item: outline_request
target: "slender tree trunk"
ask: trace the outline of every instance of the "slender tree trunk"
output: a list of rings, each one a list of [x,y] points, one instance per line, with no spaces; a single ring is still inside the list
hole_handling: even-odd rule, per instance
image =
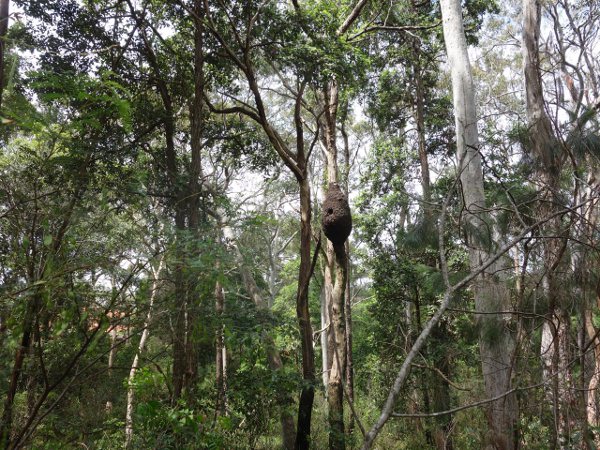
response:
[[[116,356],[117,348],[117,332],[116,325],[113,324],[109,332],[109,341],[110,349],[108,357],[108,375],[110,381],[113,376],[113,372],[114,360]],[[110,391],[109,393],[109,398],[106,402],[105,409],[106,413],[111,414],[113,407],[113,403],[110,397]]]
[[[2,101],[5,84],[5,69],[6,37],[8,28],[9,14],[9,8],[10,0],[0,0],[0,112],[2,109]]]
[[[491,245],[492,240],[490,230],[494,228],[486,211],[481,157],[479,153],[479,142],[475,104],[475,95],[463,25],[461,4],[459,0],[441,0],[444,36],[451,73],[456,124],[457,152],[462,187],[469,228],[468,233],[470,264],[473,270],[487,260],[492,250]],[[510,390],[515,346],[514,339],[507,325],[511,315],[489,314],[499,311],[509,310],[511,306],[508,288],[496,280],[496,273],[501,273],[502,264],[495,264],[475,279],[474,288],[476,310],[484,314],[476,316],[480,331],[479,341],[485,390],[487,397],[497,397]],[[518,408],[515,393],[491,403],[486,415],[490,432],[486,447],[492,449],[515,449],[518,445]]]
[[[133,416],[135,393],[133,386],[133,382],[137,371],[139,367],[139,363],[140,357],[143,352],[150,333],[150,324],[152,319],[154,302],[158,291],[159,278],[164,266],[164,255],[161,257],[157,268],[152,270],[153,279],[151,289],[147,315],[144,322],[143,329],[137,351],[134,357],[128,378],[125,425],[125,448],[131,448],[134,430],[133,425]]]
[[[217,388],[216,411],[217,415],[222,416],[226,414],[226,408],[227,404],[226,397],[226,349],[224,339],[224,327],[222,323],[224,308],[224,292],[220,282],[217,281],[215,288],[215,309],[218,320],[216,335],[216,384]]]
[[[301,341],[303,386],[301,391],[298,409],[298,419],[295,449],[300,450],[308,450],[310,443],[311,420],[314,397],[315,370],[314,361],[314,352],[308,300],[309,300],[309,288],[311,273],[311,204],[310,185],[305,166],[302,170],[305,176],[298,180],[300,191],[300,214],[301,218],[300,241],[300,264],[296,305]]]
[[[178,202],[175,220],[177,236],[176,241],[177,260],[174,269],[174,288],[175,325],[173,339],[173,356],[172,377],[173,389],[171,402],[174,406],[181,397],[185,383],[187,336],[188,325],[187,324],[187,288],[184,273],[183,261],[185,260],[184,243],[183,243],[185,231],[185,213],[181,203]]]
[[[333,351],[331,368],[328,387],[329,421],[330,430],[329,439],[329,448],[333,450],[345,450],[345,433],[343,415],[343,380],[346,348],[345,337],[344,302],[344,294],[347,276],[347,260],[344,244],[335,246],[336,268],[336,278],[332,296],[331,312],[332,320],[330,329],[333,342]]]
[[[597,335],[597,330],[592,321],[592,309],[588,308],[586,318],[586,333],[589,340],[593,340],[592,345],[593,349],[594,361],[593,372],[587,387],[586,412],[587,422],[588,426],[596,428],[600,425],[600,419],[598,411],[597,394],[597,390],[600,386],[600,340]],[[600,308],[600,282],[596,288],[596,307]],[[595,447],[600,447],[600,436],[596,431],[594,438]]]
[[[340,450],[345,449],[345,433],[343,411],[344,389],[344,381],[346,358],[346,340],[344,310],[345,299],[344,295],[347,276],[347,257],[344,244],[336,247],[328,240],[326,253],[327,257],[325,288],[334,282],[332,277],[327,275],[335,270],[336,277],[329,301],[329,310],[330,326],[328,330],[330,359],[330,368],[327,391],[329,428],[329,449],[334,450]],[[338,90],[337,82],[333,79],[322,93],[322,105],[324,112],[321,126],[324,133],[324,145],[327,162],[327,184],[338,183],[339,173],[337,159],[338,155],[336,139],[337,130]]]
[[[326,324],[322,324],[324,339],[325,348],[323,351],[327,358],[323,363],[325,387],[325,396],[328,397],[328,387],[330,379],[331,369],[332,363],[335,356],[335,342],[332,333],[333,324],[332,315],[332,299],[334,284],[335,259],[333,246],[328,240],[325,246],[325,259],[323,267],[323,286],[322,299],[323,303],[322,307]],[[322,187],[322,195],[324,199],[328,191],[325,182]]]
[[[345,348],[346,361],[345,368],[345,377],[347,394],[350,402],[354,403],[354,381],[352,347],[353,340],[352,331],[352,308],[350,260],[350,248],[349,241],[346,241],[345,245],[346,261],[346,283],[344,295],[345,337],[346,335]],[[354,427],[354,416],[350,415],[347,432],[348,436],[352,434]]]
[[[244,74],[255,104],[255,113],[244,109],[238,110],[258,123],[262,128],[272,147],[285,165],[295,177],[299,187],[300,195],[300,265],[298,277],[298,289],[296,299],[296,310],[301,340],[303,384],[298,407],[298,416],[295,448],[300,449],[308,449],[310,442],[310,434],[312,410],[314,400],[315,376],[314,352],[309,310],[309,286],[312,273],[311,250],[311,203],[308,161],[309,155],[305,146],[304,135],[304,122],[302,118],[303,98],[307,81],[298,79],[298,90],[295,95],[294,116],[296,151],[292,151],[286,142],[270,122],[253,65],[253,45],[242,45],[240,56],[226,44],[226,39],[218,32],[208,6],[208,0],[203,0],[209,30],[220,43],[227,56]],[[220,110],[210,107],[216,111],[227,113],[234,111],[224,109]],[[293,6],[298,7],[297,3]]]
[[[428,158],[426,147],[424,106],[425,106],[424,95],[424,89],[420,63],[419,61],[421,52],[419,46],[419,40],[413,39],[413,56],[415,61],[413,65],[413,77],[415,92],[415,109],[414,114],[417,131],[418,152],[421,171],[421,184],[423,192],[423,210],[427,213],[431,212],[431,195],[430,178]]]
[[[451,436],[452,418],[451,414],[435,419],[435,427],[433,431],[433,438],[435,445],[438,450],[454,450],[453,441]],[[434,373],[432,402],[433,406],[433,411],[443,411],[451,409],[450,387],[447,380]],[[452,338],[445,323],[441,323],[436,326],[432,332],[432,340],[431,344],[434,346],[438,343],[442,344]],[[444,376],[449,377],[451,363],[451,357],[446,353],[435,358],[435,366]]]
[[[594,304],[588,300],[584,294],[585,303],[584,320],[585,334],[593,349],[593,355],[589,369],[585,373],[591,372],[585,391],[585,403],[587,427],[597,428],[600,424],[600,419],[598,411],[597,392],[600,387],[600,340],[597,335],[598,331],[594,325],[593,320],[594,310],[600,309],[600,282],[597,282],[593,292]],[[593,238],[597,223],[597,217],[598,200],[594,199],[587,207],[587,211],[581,211],[585,221],[583,225],[583,239],[589,239],[588,244],[594,245]],[[574,265],[589,285],[592,278],[590,269],[585,262],[586,250],[581,254],[575,254],[576,261]],[[593,193],[597,188],[598,182],[592,171],[588,176],[587,188],[579,204],[583,204],[593,198]],[[591,437],[596,447],[600,447],[600,433],[595,432]],[[594,166],[592,161],[588,161],[590,168]]]
[[[32,261],[38,260],[37,268],[34,262],[29,264],[27,277],[30,285],[34,287],[32,295],[28,300],[24,314],[20,346],[16,349],[14,361],[0,424],[0,448],[11,449],[11,438],[13,423],[14,403],[23,369],[25,359],[31,348],[34,325],[39,318],[40,310],[43,304],[43,296],[42,287],[45,275],[45,271],[48,255],[39,255],[34,244],[35,239],[30,239]],[[61,223],[56,233],[53,237],[52,251],[55,255],[63,243],[63,239],[70,226],[74,210],[87,188],[89,166],[90,162],[88,157],[79,169],[79,184],[76,188],[64,212]],[[35,219],[30,230],[32,236],[36,231],[36,222]],[[17,441],[23,436],[17,436]],[[33,207],[37,209],[37,204]]]
[[[353,344],[352,323],[352,307],[350,243],[348,239],[345,243],[346,261],[346,285],[344,293],[344,307],[346,346],[345,381],[347,393],[350,402],[354,403],[354,374],[352,348]],[[343,114],[341,120],[341,133],[344,145],[344,164],[345,192],[349,193],[349,185],[351,165],[349,138],[345,128],[348,106],[346,102],[342,110]],[[351,435],[354,428],[354,415],[352,414],[349,419],[347,434]]]
[[[545,322],[551,325],[553,343],[552,366],[552,380],[545,380],[552,385],[552,400],[555,404],[555,440],[559,446],[569,445],[575,425],[575,398],[569,348],[570,338],[570,316],[564,303],[562,285],[564,281],[557,271],[564,258],[566,232],[561,223],[561,217],[556,214],[561,204],[559,189],[560,175],[564,160],[560,145],[554,133],[551,122],[546,113],[540,67],[539,41],[541,18],[541,5],[539,0],[523,0],[523,66],[525,81],[527,116],[529,124],[529,141],[532,153],[539,161],[539,179],[542,184],[540,207],[542,217],[554,217],[542,226],[542,235],[547,236],[543,241],[544,261],[544,285],[549,306]]]
[[[329,287],[326,281],[326,270],[323,270],[324,280],[320,295],[321,303],[320,313],[321,321],[321,329],[322,331],[320,335],[322,362],[322,377],[323,385],[325,388],[325,393],[327,392],[327,388],[329,381],[329,372],[331,364],[330,365],[328,330],[330,321],[329,318],[328,295]]]

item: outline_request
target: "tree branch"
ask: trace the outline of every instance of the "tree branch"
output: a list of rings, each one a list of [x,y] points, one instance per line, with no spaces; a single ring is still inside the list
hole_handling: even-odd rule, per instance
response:
[[[460,411],[476,407],[487,404],[492,403],[509,395],[513,393],[521,390],[526,388],[514,388],[507,391],[500,395],[490,398],[481,401],[475,402],[448,410],[430,413],[416,413],[412,414],[394,413],[391,414],[391,417],[402,418],[425,418],[438,417],[453,414]]]
[[[338,29],[336,33],[337,36],[340,36],[346,32],[352,25],[358,17],[363,8],[367,4],[368,0],[359,0],[344,22]]]
[[[354,40],[365,34],[372,32],[380,31],[395,32],[406,32],[431,29],[440,26],[442,22],[439,21],[435,23],[430,25],[416,25],[398,26],[376,25],[368,27],[356,34],[350,37],[349,40],[350,41]]]

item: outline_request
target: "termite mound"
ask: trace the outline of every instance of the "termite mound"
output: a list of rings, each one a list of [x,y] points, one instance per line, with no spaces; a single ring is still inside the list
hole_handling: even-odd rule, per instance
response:
[[[344,244],[351,232],[352,228],[352,219],[349,205],[346,196],[342,191],[337,183],[330,183],[327,193],[322,206],[322,228],[327,238],[332,242],[334,246],[339,246]]]

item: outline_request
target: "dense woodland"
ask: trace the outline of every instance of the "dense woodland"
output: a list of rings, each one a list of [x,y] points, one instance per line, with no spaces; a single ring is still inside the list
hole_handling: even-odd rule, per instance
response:
[[[596,0],[226,0],[0,0],[0,449],[490,449],[600,449],[600,284],[598,228],[600,189],[600,3]]]

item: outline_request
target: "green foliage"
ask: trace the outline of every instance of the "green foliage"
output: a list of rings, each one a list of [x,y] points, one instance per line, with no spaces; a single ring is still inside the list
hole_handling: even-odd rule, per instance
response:
[[[231,428],[231,421],[227,418],[220,418],[215,424],[211,426],[210,418],[191,409],[179,406],[175,407],[167,406],[155,401],[149,401],[138,405],[136,412],[136,416],[139,429],[132,444],[133,448],[157,448],[172,449],[181,448],[218,450],[226,448],[222,434],[226,434]]]
[[[303,382],[296,304],[299,264],[297,185],[272,147],[273,135],[295,157],[301,128],[306,152],[312,151],[307,170],[311,180],[320,178],[324,88],[337,87],[338,152],[347,144],[353,166],[340,180],[349,182],[355,228],[351,239],[355,406],[364,426],[376,422],[400,364],[448,289],[441,270],[443,255],[451,286],[469,274],[468,233],[492,252],[540,218],[539,166],[528,153],[531,137],[524,118],[521,79],[509,75],[520,59],[495,51],[502,43],[496,32],[511,33],[513,18],[497,15],[502,4],[480,0],[462,2],[468,44],[487,38],[489,48],[477,48],[474,74],[481,101],[481,149],[485,176],[486,223],[468,219],[455,170],[455,132],[449,81],[443,70],[444,51],[438,2],[368,2],[345,34],[337,31],[358,2],[349,0],[253,1],[210,2],[210,21],[201,2],[124,2],[109,0],[17,0],[6,42],[5,83],[0,127],[0,392],[6,397],[13,373],[19,375],[10,429],[30,433],[19,445],[34,448],[122,448],[125,441],[124,420],[128,388],[135,395],[133,448],[268,449],[280,447],[280,408],[295,416]],[[478,342],[497,342],[505,322],[484,319],[476,326],[472,288],[454,293],[450,307],[419,353],[397,403],[397,412],[437,412],[485,399]],[[515,384],[538,387],[543,376],[539,358],[542,317],[551,305],[542,289],[548,238],[540,226],[509,254],[526,267],[522,277],[506,270],[521,341],[515,360]],[[583,194],[596,195],[594,175],[600,148],[596,107],[588,105],[588,69],[581,63],[583,103],[574,108],[559,97],[548,105],[566,110],[557,115],[557,148],[573,166],[563,171],[552,200],[572,209]],[[470,408],[446,417],[390,420],[375,445],[388,449],[435,448],[436,432],[451,436],[454,448],[479,449],[487,439],[484,408]],[[562,260],[557,268],[565,299],[571,303],[572,346],[579,312],[595,294],[598,277],[593,222],[596,213],[574,209],[558,222],[568,237],[563,254],[579,264],[574,277]],[[521,447],[547,449],[554,422],[543,387],[519,392]],[[327,447],[327,407],[318,373],[324,368],[316,342],[317,385],[311,447]],[[227,355],[227,414],[217,416],[216,335],[222,331]],[[188,383],[180,399],[173,400],[174,358],[183,335]],[[309,303],[313,332],[318,330],[323,274],[320,259],[310,284]],[[586,392],[592,367],[573,359],[574,391]],[[204,103],[199,124],[193,112],[198,88],[215,109],[234,107],[235,114],[217,114]],[[422,143],[431,168],[430,196],[424,196],[419,152]],[[246,276],[252,277],[268,308],[257,307],[249,296]],[[150,332],[134,378],[128,376],[144,330]],[[267,345],[275,345],[284,367],[274,372],[267,361]],[[194,52],[197,38],[202,37],[202,79],[198,87]],[[29,341],[23,366],[15,373],[15,357],[24,339]],[[214,306],[217,281],[225,292],[223,313]],[[255,81],[263,98],[264,112],[247,83]],[[359,447],[363,439],[356,426],[347,446]],[[550,45],[541,62],[558,68]],[[235,246],[223,238],[224,225],[234,230]],[[592,8],[574,3],[577,21]],[[242,108],[253,110],[269,127],[242,113]],[[441,204],[446,203],[443,236],[439,236]],[[568,438],[578,446],[584,438],[577,429]],[[292,118],[295,104],[300,106],[300,129]],[[563,28],[574,50],[577,35]],[[591,325],[598,327],[598,312],[593,310]],[[302,98],[295,98],[303,82],[307,82]],[[313,214],[313,230],[318,230],[318,214]]]

